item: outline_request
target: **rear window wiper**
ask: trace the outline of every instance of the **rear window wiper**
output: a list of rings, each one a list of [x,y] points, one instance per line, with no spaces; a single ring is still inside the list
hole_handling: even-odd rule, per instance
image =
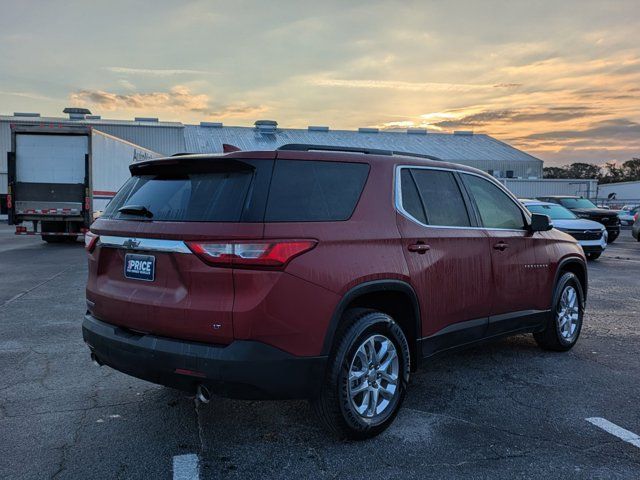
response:
[[[153,218],[153,213],[144,206],[138,205],[126,205],[118,209],[118,212],[125,214],[135,215],[142,216],[149,218]]]

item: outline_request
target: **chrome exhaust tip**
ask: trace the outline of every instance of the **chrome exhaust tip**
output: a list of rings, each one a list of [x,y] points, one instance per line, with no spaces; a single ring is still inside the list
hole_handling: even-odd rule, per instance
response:
[[[202,403],[206,404],[210,402],[211,398],[211,394],[207,387],[201,384],[200,383],[197,387],[196,394],[196,398]]]

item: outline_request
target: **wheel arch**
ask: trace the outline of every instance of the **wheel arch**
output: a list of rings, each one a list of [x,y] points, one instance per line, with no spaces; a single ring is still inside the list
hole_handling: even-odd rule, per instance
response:
[[[418,342],[421,336],[421,323],[420,308],[417,296],[412,286],[405,281],[394,279],[381,279],[366,282],[356,285],[345,293],[335,309],[326,332],[322,350],[322,355],[329,355],[334,345],[337,334],[341,331],[341,327],[346,326],[341,324],[344,313],[350,308],[370,308],[378,310],[391,316],[400,326],[407,337],[410,348],[412,370],[416,367],[420,358],[418,351]]]
[[[588,285],[588,272],[586,263],[582,258],[576,257],[569,257],[560,261],[556,270],[554,282],[554,295],[556,286],[563,272],[571,272],[577,276],[582,288],[585,301],[587,299]]]

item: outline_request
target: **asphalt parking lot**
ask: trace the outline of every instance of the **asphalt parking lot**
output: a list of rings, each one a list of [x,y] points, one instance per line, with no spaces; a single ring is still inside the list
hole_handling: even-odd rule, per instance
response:
[[[85,259],[82,245],[48,245],[35,238],[15,237],[9,227],[0,225],[0,478],[175,478],[199,461],[200,478],[359,478],[640,478],[640,438],[627,435],[627,442],[586,420],[597,416],[631,432],[640,433],[640,246],[627,229],[598,261],[590,263],[590,291],[585,325],[578,345],[566,354],[539,351],[531,336],[520,336],[431,360],[426,367],[413,376],[409,396],[394,425],[377,439],[359,443],[334,440],[316,423],[306,402],[250,402],[214,398],[208,405],[201,405],[182,393],[141,381],[104,367],[94,367],[82,340],[80,326],[84,310]]]

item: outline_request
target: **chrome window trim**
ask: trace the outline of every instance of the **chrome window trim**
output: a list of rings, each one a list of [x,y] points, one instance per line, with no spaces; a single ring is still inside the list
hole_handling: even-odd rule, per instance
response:
[[[513,229],[478,226],[479,227],[469,226],[463,226],[428,225],[418,220],[405,210],[402,204],[401,177],[401,169],[408,169],[436,170],[454,173],[472,175],[483,179],[495,185],[505,193],[519,208],[527,222],[530,222],[530,215],[524,206],[518,201],[516,197],[499,182],[492,178],[488,178],[484,175],[453,168],[412,165],[397,165],[394,174],[394,197],[395,209],[404,216],[415,223],[427,228],[470,230],[508,231],[521,232],[526,232],[526,229]]]
[[[113,248],[124,249],[134,251],[149,251],[175,253],[192,254],[192,252],[183,241],[177,240],[171,240],[144,238],[138,237],[104,236],[100,235],[97,245]]]

